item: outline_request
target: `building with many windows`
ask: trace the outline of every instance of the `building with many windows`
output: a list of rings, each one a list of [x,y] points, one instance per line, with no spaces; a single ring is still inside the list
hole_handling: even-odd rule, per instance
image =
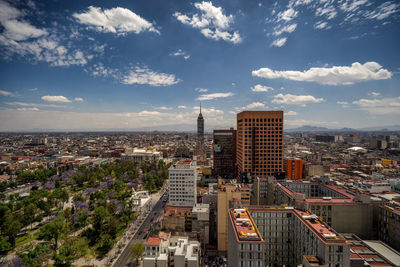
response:
[[[237,153],[236,160],[238,171],[238,175],[243,180],[244,176],[248,180],[249,177],[265,177],[279,173],[283,171],[283,111],[244,111],[237,114]]]
[[[179,267],[200,267],[200,257],[201,253],[200,244],[198,241],[191,241],[185,236],[172,236],[168,235],[160,234],[165,236],[153,237],[149,237],[146,243],[145,248],[145,254],[143,260],[143,267],[166,267],[170,266]]]
[[[188,160],[183,160],[185,161],[180,161],[175,164],[171,165],[169,169],[169,205],[174,206],[187,206],[191,207],[195,206],[196,202],[196,188],[197,178],[196,165],[194,161]]]
[[[261,206],[238,209],[230,209],[228,214],[229,218],[228,245],[228,265],[235,267],[281,266],[297,266],[303,263],[304,256],[318,260],[321,266],[336,267],[343,267],[350,266],[350,250],[345,238],[320,220],[319,221],[318,216],[289,207],[274,207]]]
[[[301,159],[297,158],[289,158],[291,159],[286,159],[286,176],[288,179],[295,180],[302,179],[303,177],[303,162]]]
[[[295,207],[297,209],[310,212],[317,215],[322,220],[339,232],[354,233],[363,238],[367,238],[372,239],[376,238],[374,227],[374,214],[384,201],[365,195],[358,195],[350,191],[345,188],[334,185],[297,180],[288,180],[280,182],[269,180],[267,192],[267,205],[280,205],[284,204]]]
[[[213,146],[214,156],[213,160],[214,162],[213,166],[214,170],[214,175],[226,179],[231,179],[236,178],[235,172],[236,160],[236,131],[232,128],[228,130],[214,130],[213,135],[214,142]]]

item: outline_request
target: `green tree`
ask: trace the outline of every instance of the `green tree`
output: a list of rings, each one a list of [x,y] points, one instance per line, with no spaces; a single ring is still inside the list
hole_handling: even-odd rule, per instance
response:
[[[65,218],[63,216],[59,216],[52,221],[45,225],[41,228],[39,234],[39,238],[45,240],[50,241],[54,240],[54,250],[57,250],[59,238],[67,232],[67,226],[65,222]]]
[[[67,240],[65,244],[61,246],[58,252],[59,253],[54,254],[53,258],[55,262],[54,261],[54,266],[58,266],[62,267],[66,266],[70,266],[74,259],[78,258],[85,255],[87,251],[88,247],[87,241],[85,239],[81,239],[75,240],[71,239],[73,240]]]
[[[138,242],[136,243],[130,247],[130,255],[132,260],[136,262],[137,265],[138,263],[138,261],[143,254],[145,249],[145,247],[143,243],[142,242]]]
[[[2,254],[8,251],[12,248],[10,243],[8,242],[7,241],[4,237],[0,236],[0,254]]]
[[[107,234],[103,236],[100,242],[99,246],[97,250],[98,250],[99,254],[104,255],[113,247],[115,241],[114,240],[110,235]]]
[[[30,203],[30,204],[24,207],[24,222],[27,224],[31,224],[31,230],[33,225],[32,223],[34,222],[37,212],[38,214],[38,209],[36,205],[34,203]]]
[[[18,219],[14,216],[10,215],[7,215],[4,222],[2,227],[3,229],[3,233],[8,237],[8,241],[11,245],[13,248],[15,245],[15,240],[17,235],[20,231],[22,227],[22,225]]]

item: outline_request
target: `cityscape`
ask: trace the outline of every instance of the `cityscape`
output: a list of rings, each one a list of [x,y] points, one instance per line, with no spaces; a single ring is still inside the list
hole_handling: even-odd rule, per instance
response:
[[[393,1],[354,0],[216,1],[131,1],[66,1],[0,0],[0,266],[11,267],[61,266],[100,267],[215,267],[333,267],[400,266],[400,65],[400,3]]]

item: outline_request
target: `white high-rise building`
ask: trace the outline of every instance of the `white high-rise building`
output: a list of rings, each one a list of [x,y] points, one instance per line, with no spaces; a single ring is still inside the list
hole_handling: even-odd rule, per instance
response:
[[[197,178],[196,165],[194,161],[188,160],[184,160],[172,165],[169,169],[169,205],[174,206],[189,206],[193,207],[196,203],[196,186]]]

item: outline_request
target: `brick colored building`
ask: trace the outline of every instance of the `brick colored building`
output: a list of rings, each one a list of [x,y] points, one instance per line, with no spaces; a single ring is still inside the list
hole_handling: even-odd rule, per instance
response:
[[[283,171],[283,111],[244,111],[237,114],[237,154],[236,159],[238,174],[239,178],[244,176],[251,177],[265,177],[279,173]]]

